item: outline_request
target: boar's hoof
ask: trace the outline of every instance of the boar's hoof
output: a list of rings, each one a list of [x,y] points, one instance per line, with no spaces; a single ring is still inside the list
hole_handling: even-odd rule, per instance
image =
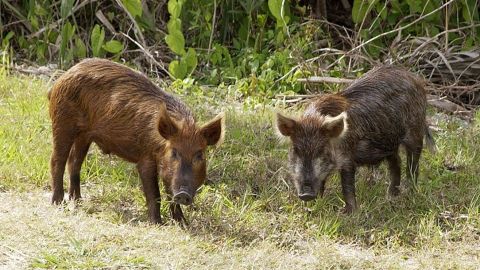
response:
[[[392,186],[390,187],[389,188],[389,195],[395,197],[399,195],[400,193],[400,191],[398,187],[396,186]]]
[[[343,209],[342,207],[341,213],[349,215],[347,214],[351,214],[356,211],[356,207],[350,205],[346,205]]]
[[[149,222],[154,225],[162,225],[165,223],[163,223],[161,218],[159,217],[153,217],[155,218],[150,218]]]
[[[184,205],[188,205],[192,204],[193,200],[191,196],[185,191],[180,191],[180,192],[174,195],[174,202],[180,204]]]
[[[54,205],[61,205],[59,204],[63,203],[64,199],[64,194],[56,194],[54,193],[52,197],[51,203]]]

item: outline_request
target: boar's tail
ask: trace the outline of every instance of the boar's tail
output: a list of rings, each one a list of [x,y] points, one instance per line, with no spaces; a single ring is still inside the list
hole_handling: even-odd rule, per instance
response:
[[[47,95],[48,100],[50,100],[51,96],[51,90],[52,89],[48,90]]]
[[[432,153],[436,153],[437,149],[434,139],[432,135],[431,129],[429,127],[427,123],[426,122],[425,133],[425,140],[427,149]]]

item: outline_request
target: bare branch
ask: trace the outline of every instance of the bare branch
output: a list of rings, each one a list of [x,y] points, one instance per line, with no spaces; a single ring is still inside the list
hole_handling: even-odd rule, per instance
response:
[[[313,77],[305,78],[300,78],[297,80],[298,82],[307,83],[338,83],[349,84],[353,82],[355,80],[351,79],[343,78],[329,77],[325,77],[311,76]]]

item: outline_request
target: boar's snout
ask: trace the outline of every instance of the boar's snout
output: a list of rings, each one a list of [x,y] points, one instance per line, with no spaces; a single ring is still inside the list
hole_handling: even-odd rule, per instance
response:
[[[301,191],[298,196],[299,196],[300,199],[304,201],[308,201],[312,200],[316,198],[316,194],[314,190],[311,185],[307,184],[305,184],[301,187]]]
[[[174,202],[180,204],[185,205],[189,205],[193,203],[193,198],[189,191],[187,187],[181,187],[178,192],[174,194],[173,198]]]

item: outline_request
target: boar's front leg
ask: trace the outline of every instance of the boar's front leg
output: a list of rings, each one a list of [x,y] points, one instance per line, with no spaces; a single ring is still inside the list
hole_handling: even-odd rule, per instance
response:
[[[161,223],[160,208],[160,194],[158,182],[158,178],[157,165],[155,161],[150,159],[146,159],[138,162],[137,167],[142,183],[144,194],[145,194],[148,211],[148,215],[151,222],[156,224]]]
[[[70,126],[63,126],[57,123],[58,122],[53,122],[52,126],[53,130],[53,151],[50,162],[51,170],[52,181],[51,185],[53,190],[52,201],[53,204],[58,204],[62,203],[64,196],[63,181],[63,177],[69,153],[74,141],[74,133],[70,131],[73,130]]]
[[[340,171],[341,179],[342,191],[344,198],[346,204],[343,210],[344,213],[351,213],[356,210],[357,206],[355,196],[355,176],[356,168],[353,164],[343,165]]]

